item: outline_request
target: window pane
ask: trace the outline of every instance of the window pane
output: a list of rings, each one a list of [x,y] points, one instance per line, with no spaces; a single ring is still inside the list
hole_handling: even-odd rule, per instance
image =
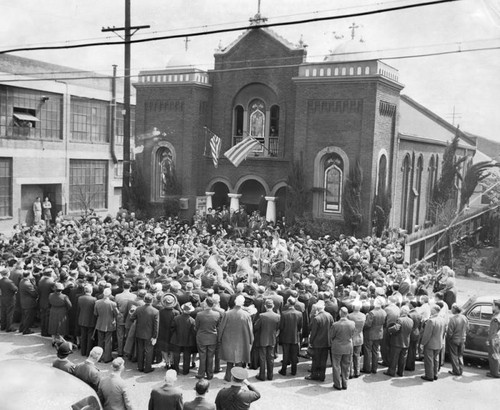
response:
[[[108,165],[107,161],[87,160],[70,160],[70,210],[73,211],[93,209],[103,209],[107,207],[107,175]]]

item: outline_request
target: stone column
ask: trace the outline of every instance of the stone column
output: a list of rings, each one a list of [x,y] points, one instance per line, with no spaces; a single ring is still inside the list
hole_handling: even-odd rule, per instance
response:
[[[266,217],[266,221],[276,223],[276,201],[277,197],[266,196],[265,199],[267,202]]]
[[[213,208],[212,200],[212,196],[216,193],[214,192],[205,192],[206,198],[206,210],[207,212],[209,208]]]
[[[241,198],[242,194],[232,193],[228,193],[228,197],[230,198],[230,211],[235,211],[239,209],[239,199]]]

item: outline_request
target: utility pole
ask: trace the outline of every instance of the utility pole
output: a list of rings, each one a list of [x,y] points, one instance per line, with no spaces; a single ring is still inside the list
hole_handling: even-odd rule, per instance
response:
[[[130,192],[130,144],[131,134],[130,95],[131,79],[130,81],[131,65],[131,46],[130,41],[132,36],[139,30],[145,28],[150,28],[150,25],[131,26],[131,22],[130,9],[131,9],[130,0],[125,0],[125,27],[114,27],[102,28],[102,32],[113,32],[123,39],[125,48],[124,56],[124,131],[123,154],[123,172],[122,195],[122,206],[127,210],[129,206]],[[117,32],[124,31],[124,37],[120,36]]]

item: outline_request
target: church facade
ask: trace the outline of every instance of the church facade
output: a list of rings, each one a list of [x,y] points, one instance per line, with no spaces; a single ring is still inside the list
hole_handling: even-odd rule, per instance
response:
[[[389,225],[412,231],[426,225],[430,194],[440,172],[440,161],[446,145],[456,135],[454,127],[408,97],[401,95],[402,87],[397,69],[377,59],[365,58],[348,59],[349,44],[320,62],[307,62],[307,46],[291,44],[268,28],[248,29],[231,44],[216,51],[213,70],[204,71],[188,66],[168,66],[164,70],[142,71],[136,84],[136,164],[148,186],[147,199],[152,204],[158,204],[173,196],[180,197],[183,216],[189,219],[195,212],[225,206],[233,210],[243,203],[249,211],[258,210],[272,221],[285,216],[287,185],[292,164],[301,168],[306,188],[312,197],[308,211],[313,217],[343,223],[345,211],[343,198],[350,174],[356,163],[360,165],[362,174],[361,195],[362,235],[371,234],[374,220],[374,203],[378,195],[391,195],[392,208]],[[224,157],[223,153],[250,136],[261,142],[237,168]],[[462,134],[458,154],[472,156],[475,151],[475,141]],[[221,139],[221,154],[216,168],[211,154],[210,139],[214,133]]]

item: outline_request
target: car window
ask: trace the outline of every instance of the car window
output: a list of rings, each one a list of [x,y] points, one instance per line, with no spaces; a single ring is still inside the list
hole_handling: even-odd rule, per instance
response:
[[[479,320],[481,316],[481,307],[482,306],[478,305],[471,309],[467,315],[468,318],[470,319],[474,319]]]
[[[492,306],[490,305],[482,305],[481,308],[481,319],[484,320],[491,321],[493,315]]]

